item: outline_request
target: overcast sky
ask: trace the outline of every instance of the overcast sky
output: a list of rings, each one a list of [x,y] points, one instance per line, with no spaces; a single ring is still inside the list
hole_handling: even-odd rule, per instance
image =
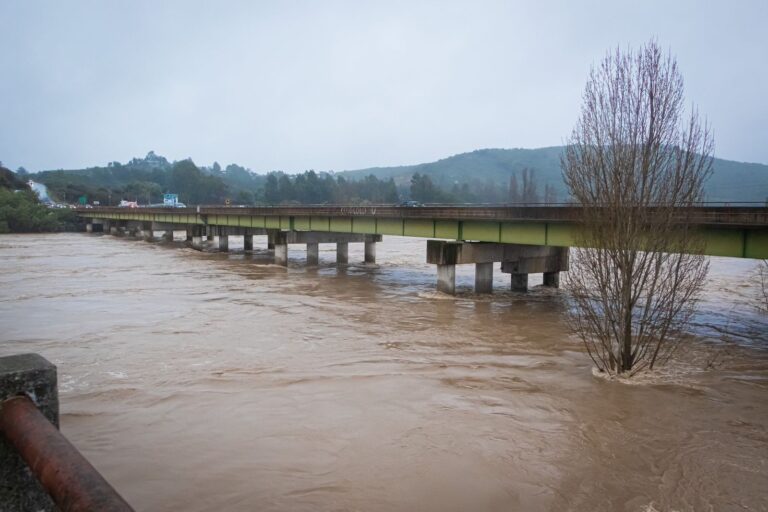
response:
[[[578,116],[581,94],[589,69],[613,46],[639,45],[653,37],[676,55],[686,83],[686,97],[706,115],[714,130],[717,157],[768,164],[768,0],[728,1],[482,2],[353,1],[347,2],[165,1],[67,1],[1,0],[0,5],[0,161],[14,169],[21,165],[31,171],[101,165],[114,160],[123,162],[152,150],[173,160],[190,157],[200,165],[238,163],[257,171],[339,170],[424,162],[479,148],[543,147],[562,144]]]

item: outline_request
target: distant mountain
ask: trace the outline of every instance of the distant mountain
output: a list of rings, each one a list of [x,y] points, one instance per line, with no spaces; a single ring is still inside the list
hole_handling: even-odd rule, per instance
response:
[[[414,173],[429,176],[435,184],[444,189],[449,189],[456,184],[486,182],[491,182],[500,187],[507,187],[512,174],[519,174],[526,167],[534,170],[537,182],[542,186],[549,184],[555,188],[560,199],[567,196],[560,168],[560,156],[564,150],[563,146],[534,149],[483,149],[457,155],[429,163],[395,167],[377,167],[336,173],[348,179],[361,179],[371,174],[381,179],[393,178],[398,186],[405,187]],[[768,165],[715,159],[713,174],[706,185],[708,200],[729,202],[746,201],[768,201]]]

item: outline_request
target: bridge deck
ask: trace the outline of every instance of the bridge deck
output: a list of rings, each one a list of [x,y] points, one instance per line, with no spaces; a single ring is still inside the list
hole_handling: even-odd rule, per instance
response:
[[[232,207],[212,206],[189,208],[80,208],[77,213],[83,217],[127,221],[148,221],[168,224],[230,226],[288,230],[373,234],[555,246],[573,246],[579,208],[572,206],[436,206],[414,207],[380,206],[318,206]],[[702,228],[707,242],[706,253],[710,255],[768,259],[768,207],[751,207],[705,206],[688,210],[693,222]]]

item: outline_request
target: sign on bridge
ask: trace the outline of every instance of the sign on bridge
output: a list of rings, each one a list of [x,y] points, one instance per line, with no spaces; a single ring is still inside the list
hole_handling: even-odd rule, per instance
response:
[[[178,195],[176,194],[164,194],[163,198],[163,202],[165,206],[169,206],[176,207],[178,203]]]

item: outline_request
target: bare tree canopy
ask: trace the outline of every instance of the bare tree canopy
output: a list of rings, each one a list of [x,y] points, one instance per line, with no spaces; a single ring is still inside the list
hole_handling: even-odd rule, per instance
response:
[[[703,241],[689,223],[687,208],[703,201],[703,185],[712,168],[713,138],[695,110],[686,115],[684,106],[683,81],[674,58],[664,54],[654,41],[637,51],[614,51],[592,70],[584,92],[580,117],[573,131],[561,163],[570,194],[582,208],[582,228],[568,278],[575,304],[572,313],[575,330],[585,343],[591,357],[601,371],[630,375],[667,359],[676,345],[681,329],[689,320],[708,269],[708,262],[702,255]]]

